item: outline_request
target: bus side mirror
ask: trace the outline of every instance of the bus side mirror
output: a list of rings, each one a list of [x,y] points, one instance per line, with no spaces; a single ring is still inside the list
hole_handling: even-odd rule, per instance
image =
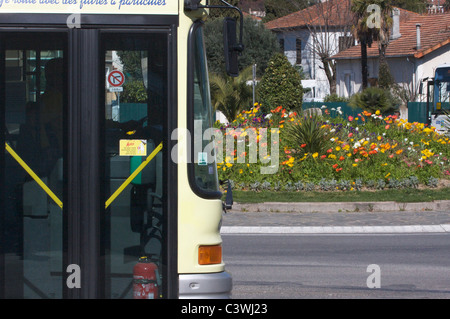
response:
[[[238,56],[242,49],[242,45],[237,43],[236,28],[236,20],[228,17],[224,19],[223,33],[224,41],[224,51],[226,70],[227,74],[236,78],[239,74],[238,65]]]

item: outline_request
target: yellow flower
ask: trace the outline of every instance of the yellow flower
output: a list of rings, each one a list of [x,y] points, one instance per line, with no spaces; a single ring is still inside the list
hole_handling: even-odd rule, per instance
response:
[[[239,174],[242,174],[243,172],[243,170],[241,168],[239,171]]]
[[[352,164],[353,167],[355,167],[359,164],[353,163],[355,164]]]
[[[341,150],[341,148],[342,147],[338,146],[334,149],[337,151]]]
[[[228,167],[232,167],[234,165],[230,163],[226,163],[227,168]]]
[[[313,158],[317,158],[318,157],[318,153],[316,151],[313,155],[312,153]]]
[[[387,178],[392,174],[390,173],[389,173],[385,175],[385,178]]]
[[[377,115],[381,114],[380,113],[380,111],[378,110],[374,113]]]

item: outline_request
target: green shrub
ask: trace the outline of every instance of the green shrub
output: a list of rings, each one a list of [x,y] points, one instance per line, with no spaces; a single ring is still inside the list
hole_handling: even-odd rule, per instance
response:
[[[303,92],[300,73],[290,63],[285,55],[277,52],[270,60],[264,74],[258,87],[258,90],[262,105],[263,110],[267,113],[271,109],[281,105],[288,110],[292,110],[295,109],[300,110],[302,104]]]
[[[392,95],[389,90],[384,89],[376,87],[371,87],[364,90],[360,93],[354,94],[350,99],[349,104],[351,107],[358,108],[374,113],[378,110],[383,114],[390,113],[394,111],[398,108],[398,102]]]
[[[340,97],[335,93],[328,95],[324,98],[324,102],[348,102],[349,100],[349,98],[344,97]]]
[[[286,125],[286,129],[282,136],[285,140],[288,147],[296,150],[296,151],[300,156],[304,156],[307,152],[309,154],[318,153],[323,154],[330,148],[331,144],[330,140],[331,136],[328,129],[323,126],[323,120],[321,116],[317,115],[313,115],[311,116],[306,116],[302,119],[301,124],[290,122]]]

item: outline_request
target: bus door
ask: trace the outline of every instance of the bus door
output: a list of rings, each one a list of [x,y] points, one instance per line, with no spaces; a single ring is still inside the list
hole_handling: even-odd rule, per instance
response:
[[[176,200],[175,183],[176,174],[169,158],[170,131],[176,123],[175,93],[168,83],[174,83],[174,69],[168,64],[175,51],[170,26],[165,28],[130,30],[93,29],[81,30],[63,28],[46,31],[0,31],[0,143],[4,148],[0,156],[0,298],[158,298],[177,297],[176,258],[176,226],[171,216],[176,216]],[[152,264],[151,272],[137,268],[141,263]]]
[[[174,114],[168,110],[168,38],[166,33],[151,32],[138,34],[111,31],[102,33],[102,57],[104,57],[105,85],[105,130],[105,177],[106,207],[104,236],[108,245],[105,249],[106,269],[109,280],[108,294],[113,298],[131,297],[132,292],[135,298],[159,298],[167,294],[158,288],[143,296],[138,286],[133,293],[130,276],[139,257],[144,257],[158,269],[154,275],[155,285],[161,288],[167,277],[166,250],[162,249],[167,245],[167,215],[168,205],[167,194],[164,190],[167,183],[167,167],[165,163],[168,154],[167,123]],[[136,274],[138,282],[143,274]]]
[[[64,85],[65,66],[67,55],[67,37],[62,33],[1,33],[0,65],[1,75],[1,144],[3,149],[1,159],[1,203],[0,224],[1,230],[0,245],[2,253],[2,262],[3,298],[62,298],[63,215],[62,204],[65,178],[63,173],[65,140],[63,136],[63,119],[66,107],[67,95]],[[35,180],[40,180],[40,186]]]

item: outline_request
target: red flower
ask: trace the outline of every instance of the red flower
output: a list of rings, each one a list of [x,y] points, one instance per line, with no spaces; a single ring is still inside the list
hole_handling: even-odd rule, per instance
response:
[[[338,164],[335,164],[332,166],[335,170],[338,166]]]
[[[307,144],[301,144],[301,146],[302,148],[306,147]]]

